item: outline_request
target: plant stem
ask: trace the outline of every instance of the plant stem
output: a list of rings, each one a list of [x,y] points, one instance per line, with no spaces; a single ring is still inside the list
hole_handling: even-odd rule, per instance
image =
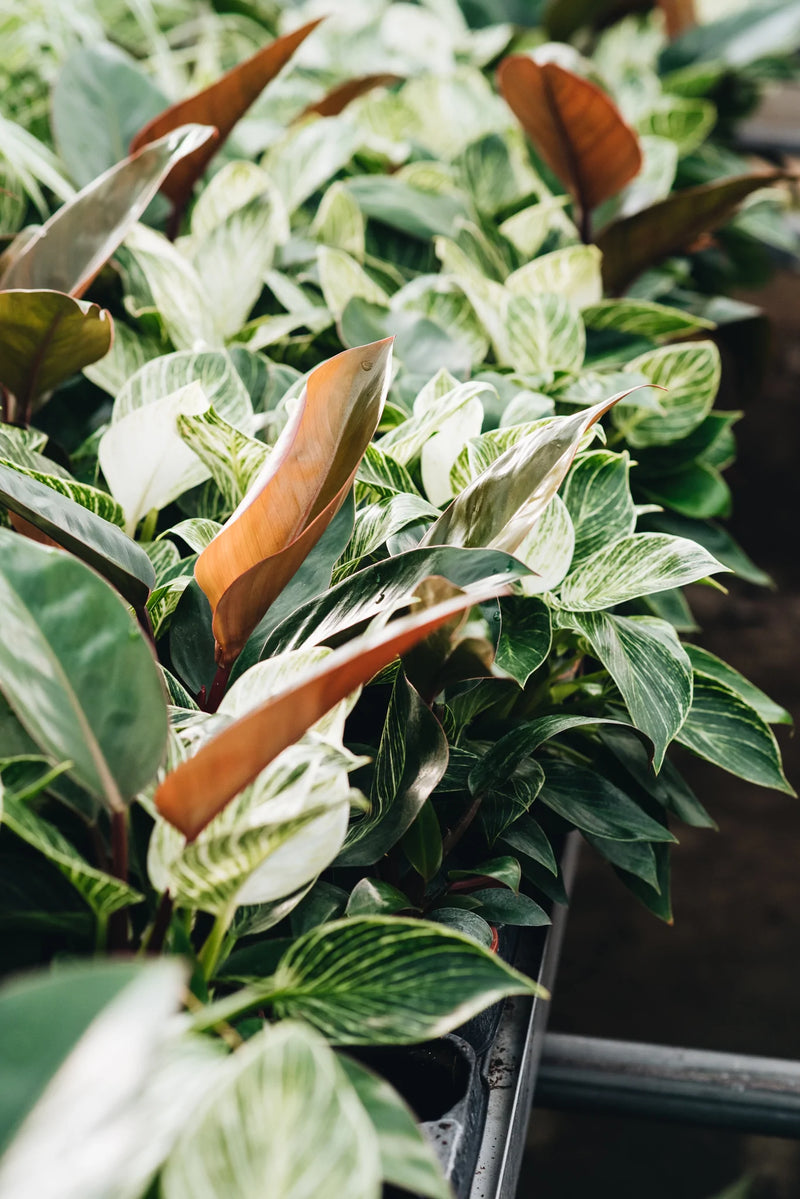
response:
[[[224,695],[232,666],[229,664],[222,664],[218,666],[211,688],[201,705],[206,712],[211,713],[216,712]]]
[[[210,933],[198,955],[198,961],[202,968],[206,980],[210,980],[215,972],[229,925],[235,910],[235,903],[231,903],[227,908],[217,915]]]
[[[579,228],[580,237],[583,244],[588,245],[592,243],[592,229],[591,212],[587,206],[581,209],[581,216]]]
[[[127,809],[114,809],[111,815],[111,873],[123,882],[128,883],[128,838]],[[121,909],[111,914],[108,923],[108,948],[113,951],[123,951],[128,947],[128,910]]]
[[[103,953],[106,947],[109,919],[105,913],[97,912],[96,917],[95,944],[95,954],[99,955]]]
[[[443,838],[442,847],[442,857],[446,857],[464,836],[477,815],[483,798],[483,792],[479,792],[473,799],[471,803],[452,830]]]
[[[142,941],[140,952],[148,956],[156,956],[161,952],[168,929],[171,921],[173,909],[173,901],[169,892],[165,891],[162,895],[152,924]]]
[[[159,512],[157,508],[151,508],[147,513],[142,524],[140,539],[143,543],[152,541],[156,530]]]

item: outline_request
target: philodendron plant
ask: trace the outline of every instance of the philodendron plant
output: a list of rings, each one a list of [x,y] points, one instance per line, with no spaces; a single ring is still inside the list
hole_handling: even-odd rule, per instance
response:
[[[575,829],[650,910],[670,921],[669,856],[676,823],[714,826],[672,759],[676,745],[754,783],[790,792],[770,725],[788,716],[725,662],[681,639],[695,628],[682,587],[730,573],[766,580],[715,519],[726,516],[735,413],[713,411],[721,365],[687,258],[653,266],[729,216],[733,204],[778,174],[706,183],[706,203],[670,190],[678,161],[695,153],[709,129],[708,110],[669,101],[654,70],[636,120],[621,112],[583,59],[514,53],[499,65],[499,96],[480,69],[509,47],[511,29],[470,32],[457,15],[399,5],[289,30],[212,81],[198,76],[178,95],[181,70],[156,22],[144,30],[143,66],[108,46],[78,48],[54,84],[53,126],[62,167],[81,187],[38,228],[22,228],[0,262],[0,602],[4,614],[0,661],[0,911],[6,971],[59,961],[58,970],[10,982],[0,993],[0,1064],[11,1068],[0,1102],[0,1198],[259,1195],[376,1198],[384,1182],[437,1199],[450,1193],[407,1107],[347,1046],[406,1045],[445,1034],[493,1002],[539,989],[497,953],[499,926],[546,926],[552,903],[565,898],[559,858],[566,833]],[[13,171],[34,205],[61,175],[27,129]],[[220,16],[186,34],[200,64],[212,44],[226,58],[254,28]],[[439,32],[437,73],[396,42],[392,12]],[[610,30],[597,47],[605,67],[629,44]],[[130,156],[115,164],[113,126],[132,141]],[[351,54],[352,79],[338,77],[330,64]],[[74,130],[94,114],[91,151]],[[290,58],[296,69],[260,92]]]

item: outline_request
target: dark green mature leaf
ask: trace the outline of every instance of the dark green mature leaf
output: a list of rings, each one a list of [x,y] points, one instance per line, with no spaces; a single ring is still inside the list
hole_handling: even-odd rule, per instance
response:
[[[696,672],[715,679],[737,693],[768,724],[792,724],[792,718],[790,713],[772,700],[762,691],[732,667],[707,650],[693,645],[685,645],[685,649],[690,661]]]
[[[377,861],[407,832],[431,793],[442,778],[448,762],[447,739],[438,720],[401,672],[395,682],[377,755],[369,797],[370,809],[366,814],[356,817],[336,865],[370,865]]]
[[[528,813],[517,819],[503,834],[503,841],[515,850],[537,862],[555,876],[558,872],[558,866],[553,849],[546,835],[539,825]]]
[[[54,491],[71,499],[104,520],[121,528],[124,524],[124,512],[109,493],[91,485],[82,483],[65,475],[31,469],[16,462],[0,458],[0,466],[10,467],[26,476],[44,484]]]
[[[6,792],[0,803],[0,820],[14,833],[55,864],[81,895],[96,915],[106,917],[118,910],[140,902],[143,896],[120,880],[89,864],[54,825],[40,816],[25,802]]]
[[[687,539],[654,533],[636,533],[618,540],[594,553],[568,575],[561,589],[560,602],[571,611],[591,610],[596,611],[651,593],[685,585],[727,570],[702,547]]]
[[[214,131],[206,126],[186,125],[140,150],[91,183],[57,211],[24,247],[0,279],[0,288],[54,289],[77,297],[82,294],[142,214],[175,164],[209,140]]]
[[[689,538],[703,546],[736,575],[759,586],[768,586],[771,582],[770,576],[760,569],[722,526],[712,521],[693,520],[674,513],[664,512],[650,515],[645,519],[647,528]]]
[[[410,909],[412,905],[406,895],[390,884],[378,879],[364,877],[354,887],[348,900],[345,912],[346,916],[381,915],[390,915]]]
[[[271,1199],[293,1199],[323,1193],[357,1199],[379,1199],[381,1170],[378,1140],[370,1119],[332,1051],[316,1033],[300,1023],[287,1023],[274,1028],[267,1025],[224,1063],[212,1092],[193,1120],[187,1122],[166,1164],[159,1189],[165,1199],[205,1199],[225,1195],[244,1198],[263,1191],[266,1178]],[[324,1148],[322,1156],[311,1147]]]
[[[367,917],[334,922],[303,936],[288,950],[265,992],[280,1015],[300,1017],[317,1026],[334,1044],[409,1044],[443,1035],[488,1005],[512,994],[542,994],[538,986],[465,937],[423,921],[393,917]]]
[[[772,731],[755,709],[735,691],[716,679],[696,672],[694,683],[694,697],[688,717],[678,737],[678,742],[727,771],[756,784],[773,788],[791,795],[796,794],[782,771],[779,749]]]
[[[448,878],[456,880],[460,879],[493,878],[514,892],[518,892],[521,880],[521,872],[518,859],[508,856],[490,859],[477,864],[471,870],[449,870]]]
[[[660,891],[654,847],[651,843],[639,841],[622,841],[594,836],[589,833],[583,833],[585,840],[614,866],[641,879],[656,891]]]
[[[395,1090],[383,1079],[360,1063],[344,1055],[339,1055],[337,1059],[371,1120],[378,1138],[383,1180],[418,1196],[424,1196],[428,1199],[451,1199],[451,1188],[444,1178],[431,1145],[420,1130],[414,1114]]]
[[[550,925],[551,919],[541,906],[524,894],[515,894],[503,888],[487,888],[471,892],[471,898],[480,901],[481,906],[478,912],[490,923],[538,927]]]
[[[0,648],[0,687],[20,720],[40,748],[57,762],[71,761],[70,775],[108,808],[117,811],[151,780],[163,756],[167,734],[167,716],[163,687],[157,664],[124,604],[104,581],[74,558],[0,529],[0,607],[3,611],[4,636]]]
[[[83,46],[68,57],[55,82],[51,98],[51,127],[59,155],[78,187],[84,187],[127,155],[129,144],[136,131],[165,107],[168,98],[130,56],[108,42],[94,46]]]
[[[467,218],[467,212],[462,202],[452,195],[421,191],[393,176],[373,174],[348,178],[346,187],[366,216],[410,235],[427,241],[437,234],[450,234],[458,218]]]
[[[584,433],[606,412],[628,393],[622,392],[572,416],[554,418],[514,444],[457,496],[423,538],[423,546],[448,545],[474,546],[485,545],[515,552],[558,489],[572,462]]]
[[[507,574],[511,577],[522,577],[529,569],[505,552],[487,549],[466,549],[454,547],[431,547],[407,551],[363,569],[295,611],[276,627],[264,646],[262,658],[300,646],[324,643],[362,625],[384,611],[391,611],[407,603],[415,589],[424,578],[433,575],[440,576],[462,588],[483,579]]]
[[[479,817],[480,824],[491,846],[520,816],[528,811],[538,795],[544,782],[544,772],[538,762],[529,760],[507,779],[498,779],[497,785],[486,791],[482,799]]]
[[[443,847],[442,836],[436,812],[431,802],[426,802],[419,810],[413,822],[403,837],[401,843],[403,851],[416,872],[427,882],[434,878],[441,866],[443,857]]]
[[[0,1153],[4,1150],[28,1113],[96,1016],[138,976],[141,968],[133,963],[118,961],[64,966],[57,972],[14,980],[0,989],[0,1068],[4,1081],[0,1094]]]
[[[621,881],[646,908],[670,926],[673,922],[671,902],[671,867],[670,854],[671,848],[670,844],[659,843],[651,846],[655,859],[658,890],[651,886],[640,877],[616,866],[614,868]]]
[[[109,313],[95,304],[74,299],[57,291],[45,290],[2,290],[0,294],[0,383],[12,393],[21,416],[28,416],[42,399],[60,383],[107,353],[113,337],[113,324]]]
[[[474,940],[488,949],[492,947],[496,935],[487,921],[475,911],[461,906],[447,906],[446,901],[444,906],[435,908],[429,914],[427,919],[453,929]]]
[[[547,761],[546,766],[546,781],[539,800],[580,830],[602,837],[623,841],[675,842],[673,835],[660,824],[649,816],[632,800],[606,778],[592,770],[562,761]]]
[[[742,201],[753,192],[787,178],[786,171],[770,171],[754,174],[742,175],[674,192],[665,199],[633,215],[617,221],[604,230],[596,240],[603,255],[602,272],[606,289],[613,294],[621,293],[639,274],[665,257],[685,249],[701,234],[715,229],[726,222]]]
[[[648,617],[628,618],[605,612],[564,613],[564,624],[577,630],[588,640],[592,653],[610,673],[622,694],[634,725],[650,738],[655,749],[654,768],[660,769],[666,749],[684,723],[692,702],[692,666],[672,627],[664,621]]]
[[[155,581],[155,573],[148,555],[115,525],[103,519],[68,497],[61,495],[45,484],[0,464],[0,503],[108,579],[135,608],[142,608]]]
[[[643,744],[623,727],[606,726],[600,733],[600,740],[611,752],[625,770],[625,777],[621,784],[627,793],[631,786],[631,778],[646,795],[651,797],[667,811],[672,813],[689,826],[716,829],[716,824],[670,760],[666,759],[658,776],[653,770],[651,761]]]
[[[549,652],[552,639],[550,609],[546,603],[534,596],[526,597],[509,597],[501,602],[501,633],[494,664],[508,674],[524,687],[531,675],[545,660]]]

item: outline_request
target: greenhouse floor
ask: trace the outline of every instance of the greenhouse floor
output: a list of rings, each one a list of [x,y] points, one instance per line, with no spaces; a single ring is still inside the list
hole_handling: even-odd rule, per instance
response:
[[[695,761],[686,775],[720,826],[719,833],[680,828],[673,872],[674,928],[662,925],[631,898],[605,864],[587,852],[582,854],[550,1022],[554,1031],[800,1059],[800,802],[753,787]],[[741,460],[728,476],[740,514],[731,524],[746,550],[776,579],[776,593],[734,581],[727,597],[707,588],[693,588],[692,605],[703,630],[702,643],[737,667],[800,720],[800,560],[797,521],[800,502],[800,278],[782,276],[759,299],[775,320],[770,372],[760,396],[726,395],[719,406],[743,408],[746,417],[738,427]],[[795,1199],[800,1192],[800,1142],[646,1121],[536,1110],[518,1193],[521,1199],[709,1199],[749,1176],[753,1186],[732,1190],[729,1199]],[[800,791],[800,741],[785,727],[778,730],[789,778]],[[727,377],[742,377],[736,366]]]

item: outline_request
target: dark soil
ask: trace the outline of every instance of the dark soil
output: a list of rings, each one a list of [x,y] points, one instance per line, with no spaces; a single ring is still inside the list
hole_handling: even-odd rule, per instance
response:
[[[660,924],[627,893],[608,867],[584,848],[549,1025],[557,1031],[800,1059],[800,802],[750,785],[690,758],[685,764],[689,780],[719,824],[719,833],[681,828],[673,860],[674,928]],[[702,634],[698,640],[752,679],[800,721],[800,534],[800,277],[784,275],[757,298],[774,320],[769,373],[761,390],[751,388],[752,373],[736,352],[737,336],[724,338],[726,406],[745,410],[739,429],[740,458],[728,475],[737,505],[731,529],[754,559],[774,577],[777,590],[765,590],[734,580],[728,596],[696,587],[691,599]],[[707,1199],[748,1174],[759,1199],[796,1199],[800,1194],[800,1143],[638,1120],[536,1111],[531,1123],[528,1150],[518,1193],[521,1199]],[[800,791],[800,741],[784,726],[777,731],[790,781]]]

